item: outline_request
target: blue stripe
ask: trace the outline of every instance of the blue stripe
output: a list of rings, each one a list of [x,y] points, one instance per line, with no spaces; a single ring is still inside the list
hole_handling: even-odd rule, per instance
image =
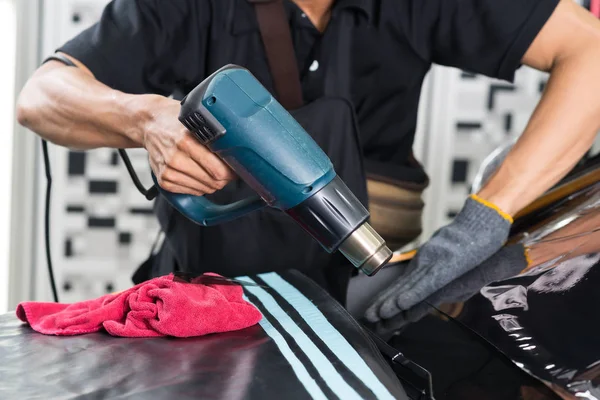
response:
[[[350,400],[352,399],[361,400],[362,398],[341,376],[330,361],[318,348],[303,331],[279,305],[275,299],[262,288],[253,286],[246,286],[244,289],[251,293],[259,299],[264,306],[291,336],[308,358],[328,386],[343,400]],[[239,280],[255,283],[250,277],[240,277]]]
[[[357,352],[338,330],[332,325],[316,306],[297,289],[276,273],[258,274],[259,277],[281,295],[300,315],[315,333],[347,367],[380,399],[395,399],[392,395],[380,381],[371,369]]]
[[[264,314],[259,323],[263,329],[273,340],[284,357],[286,358],[299,380],[304,386],[313,399],[323,400],[327,400],[327,398],[316,382],[310,375],[305,367],[292,351],[284,338],[278,330],[271,324]],[[252,303],[245,295],[244,297],[245,300]]]

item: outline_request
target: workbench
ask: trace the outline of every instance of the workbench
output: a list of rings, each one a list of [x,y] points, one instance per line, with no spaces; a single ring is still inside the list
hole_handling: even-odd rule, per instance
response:
[[[13,313],[0,315],[0,400],[17,399],[145,399],[287,399],[408,399],[407,393],[391,367],[370,337],[345,310],[317,285],[298,272],[291,271],[281,274],[270,273],[249,277],[267,287],[249,286],[244,288],[247,299],[258,307],[263,314],[261,324],[239,331],[185,339],[163,338],[134,339],[110,337],[106,332],[69,337],[47,336],[35,332],[18,320]]]

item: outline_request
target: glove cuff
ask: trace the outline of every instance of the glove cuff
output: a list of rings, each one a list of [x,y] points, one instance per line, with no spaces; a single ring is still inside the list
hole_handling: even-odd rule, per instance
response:
[[[475,194],[470,194],[470,198],[479,203],[489,208],[494,210],[502,217],[506,220],[512,225],[514,221],[513,217],[507,213],[501,210],[499,207],[492,203],[482,198]]]
[[[455,218],[454,222],[450,226],[458,228],[460,232],[468,232],[477,236],[470,239],[476,241],[490,241],[495,243],[499,246],[503,245],[508,237],[513,219],[505,213],[501,212],[498,208],[489,202],[485,202],[476,196],[473,195],[467,198],[461,211]]]

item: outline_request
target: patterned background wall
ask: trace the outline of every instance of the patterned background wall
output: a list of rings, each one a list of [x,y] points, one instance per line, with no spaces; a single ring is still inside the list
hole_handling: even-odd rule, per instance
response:
[[[80,153],[52,147],[54,190],[52,205],[52,243],[54,262],[61,301],[72,301],[94,297],[131,286],[130,275],[147,256],[159,230],[149,203],[137,192],[115,151],[104,149]],[[520,70],[514,85],[449,68],[435,67],[429,76],[430,88],[425,95],[422,123],[419,132],[421,145],[417,155],[424,163],[433,181],[426,195],[427,205],[423,238],[427,238],[436,228],[449,221],[462,205],[479,164],[494,148],[521,133],[539,97],[545,81],[545,75],[527,68]],[[44,54],[50,54],[59,45],[92,23],[99,17],[106,0],[46,0],[44,12]],[[43,274],[46,266],[43,254],[39,252],[36,268],[39,278],[36,283],[37,299],[49,299],[48,283]],[[147,187],[150,183],[149,170],[144,150],[129,151],[135,167]],[[38,248],[43,249],[42,237],[38,235]],[[42,180],[40,190],[45,188]]]
[[[56,173],[66,173],[64,185],[66,190],[62,193],[57,192],[53,200],[63,206],[62,215],[53,215],[54,221],[61,221],[59,225],[60,233],[53,236],[55,241],[62,244],[62,251],[54,253],[55,265],[60,266],[62,298],[80,295],[85,292],[97,295],[131,286],[130,278],[134,267],[142,262],[149,254],[152,244],[157,237],[158,225],[153,216],[152,203],[146,200],[133,185],[116,151],[101,149],[88,152],[68,152],[66,167]],[[146,156],[143,151],[129,151],[132,163],[142,177],[146,187],[150,187],[149,170]]]
[[[51,235],[54,267],[61,301],[72,301],[98,296],[131,286],[131,276],[136,267],[147,258],[158,233],[158,224],[152,213],[152,203],[146,200],[135,188],[117,152],[111,149],[101,149],[84,152],[77,152],[51,145],[52,156],[53,190],[51,218]],[[107,0],[46,0],[44,4],[44,55],[52,53],[55,48],[98,19]],[[133,165],[145,186],[151,185],[150,171],[145,150],[135,149],[128,152]],[[41,278],[36,286],[40,297],[49,296],[47,280]],[[46,265],[44,255],[39,253],[37,271],[44,272]],[[45,181],[39,183],[42,191],[45,187]],[[41,241],[38,249],[44,249]]]
[[[437,138],[434,131],[430,131],[431,139],[442,145],[430,150],[432,155],[450,150],[451,159],[446,161],[442,168],[444,175],[431,177],[444,197],[439,202],[438,216],[435,221],[435,225],[446,224],[458,212],[470,190],[471,185],[480,165],[493,150],[517,138],[523,131],[539,99],[546,80],[545,74],[523,66],[516,76],[514,84],[468,73],[463,71],[445,68],[455,83],[452,90],[448,94],[447,99],[436,98],[436,103],[445,101],[450,108],[450,119],[446,122],[449,132],[443,131],[444,137]]]

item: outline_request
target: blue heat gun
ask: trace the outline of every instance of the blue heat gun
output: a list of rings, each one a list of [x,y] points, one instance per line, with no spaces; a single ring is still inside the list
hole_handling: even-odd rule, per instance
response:
[[[193,133],[198,141],[222,159],[251,188],[256,192],[257,196],[225,205],[218,205],[201,196],[171,193],[162,189],[153,174],[155,185],[171,205],[189,219],[201,225],[208,226],[226,222],[267,206],[276,208],[291,217],[330,253],[339,250],[356,267],[368,275],[373,275],[391,259],[392,253],[384,241],[367,222],[370,214],[339,177],[327,155],[301,126],[260,83],[247,69],[234,65],[228,65],[215,72],[196,87],[181,101],[180,122]]]

